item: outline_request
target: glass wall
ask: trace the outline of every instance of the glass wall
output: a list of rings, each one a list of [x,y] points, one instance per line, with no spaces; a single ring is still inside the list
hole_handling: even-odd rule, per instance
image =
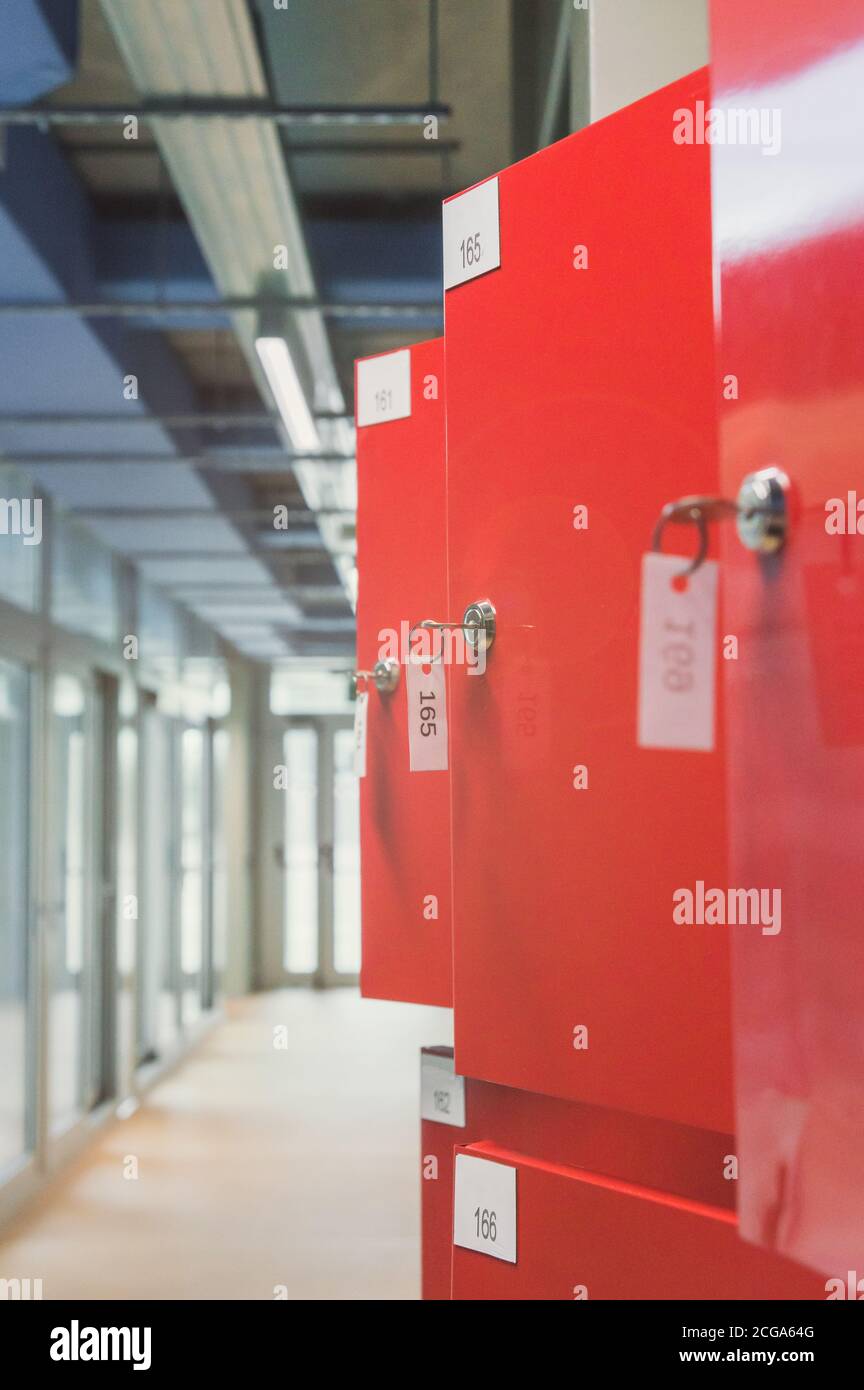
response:
[[[173,866],[176,853],[173,742],[172,722],[156,708],[155,701],[148,701],[145,707],[143,729],[144,837],[144,873],[142,878],[139,923],[139,1061],[152,1060],[176,1043],[179,1027],[178,992],[175,941],[175,916],[173,898],[174,875]]]
[[[211,776],[212,854],[211,872],[212,966],[211,996],[219,991],[227,957],[228,907],[228,886],[227,803],[229,736],[227,729],[215,729],[212,734]]]
[[[182,1021],[185,1026],[195,1021],[201,1013],[204,957],[204,917],[205,909],[204,886],[205,824],[205,736],[202,728],[192,727],[180,731],[181,794],[182,798],[180,874],[180,932],[182,988]]]
[[[30,772],[29,677],[25,668],[0,659],[0,1060],[0,1173],[28,1149],[27,1098],[29,884],[28,837]]]
[[[121,701],[121,723],[117,733],[116,871],[117,908],[116,913],[117,993],[117,1073],[125,1087],[134,1068],[133,1048],[134,1024],[132,983],[135,977],[138,916],[139,912],[138,893],[137,852],[138,731],[132,714],[124,714]]]
[[[92,767],[92,695],[81,679],[62,673],[54,678],[52,693],[52,748],[51,779],[54,823],[53,888],[54,901],[53,930],[50,945],[52,985],[49,1031],[49,1100],[52,1131],[64,1131],[89,1106],[93,1085],[89,1062],[91,1038],[87,1014],[96,982],[91,923],[93,874],[88,872],[91,840],[92,787],[88,770]]]
[[[333,963],[336,974],[354,975],[359,974],[361,947],[359,812],[359,782],[354,771],[354,734],[352,729],[338,728],[333,733],[334,760],[333,901]]]
[[[135,1066],[178,1054],[185,1030],[210,1009],[227,954],[231,821],[226,820],[231,735],[216,722],[231,710],[222,649],[215,634],[108,551],[87,529],[34,496],[32,485],[8,465],[0,464],[0,1184],[4,1204],[31,1189],[76,1142],[73,1132],[107,1102],[125,1102],[136,1087]],[[124,634],[139,634],[139,650],[128,652]]]
[[[292,975],[312,974],[318,969],[319,903],[318,860],[318,736],[314,727],[291,727],[284,733],[283,752],[287,785],[284,790],[283,909],[283,949],[285,970]]]
[[[83,526],[62,514],[57,517],[52,536],[52,617],[59,626],[109,642],[117,640],[119,626],[119,593],[114,556]]]

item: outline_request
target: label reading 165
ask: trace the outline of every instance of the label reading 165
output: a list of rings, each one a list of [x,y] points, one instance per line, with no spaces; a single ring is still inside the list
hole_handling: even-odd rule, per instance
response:
[[[423,663],[412,657],[408,662],[406,672],[408,711],[409,765],[412,772],[447,770],[447,736],[445,668],[440,662]]]

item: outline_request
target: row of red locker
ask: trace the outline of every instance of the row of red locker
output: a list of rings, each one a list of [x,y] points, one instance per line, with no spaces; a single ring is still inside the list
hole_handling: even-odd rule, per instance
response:
[[[827,502],[850,494],[859,470],[850,427],[864,369],[850,336],[864,314],[850,277],[863,221],[846,202],[803,219],[800,189],[843,133],[829,114],[817,140],[808,126],[809,82],[829,58],[851,84],[864,67],[852,40],[864,27],[844,2],[795,16],[799,41],[791,45],[774,0],[753,19],[737,0],[713,16],[713,98],[703,71],[526,160],[445,206],[445,339],[358,364],[358,664],[377,673],[366,685],[361,821],[364,994],[454,1006],[457,1071],[481,1081],[737,1138],[739,1216],[747,1237],[830,1274],[854,1266],[864,1240],[864,1204],[857,1180],[864,1129],[864,1024],[858,1002],[864,947],[855,912],[864,888],[861,856],[849,851],[863,829],[862,784],[864,625],[856,528],[838,539],[824,522]],[[787,477],[785,546],[777,556],[753,555],[727,525],[663,534],[661,543],[687,555],[705,539],[708,558],[682,587],[666,581],[662,601],[713,639],[687,653],[709,695],[696,737],[642,739],[640,623],[645,623],[647,565],[664,507],[685,495],[735,499],[745,476],[771,467]],[[729,111],[746,87],[783,103],[788,162],[753,144],[699,140],[706,110]],[[415,670],[406,660],[410,634],[430,619],[433,660]],[[413,766],[442,767],[418,741],[446,747],[446,771],[411,772]],[[711,584],[722,593],[722,621],[710,620]],[[651,1187],[635,1159],[625,1178]]]
[[[728,1137],[683,1128],[645,1127],[628,1116],[454,1076],[451,1049],[435,1048],[422,1052],[421,1190],[423,1299],[428,1300],[816,1300],[851,1296],[845,1276],[835,1288],[825,1277],[741,1240],[733,1207],[735,1185]],[[642,1171],[641,1182],[631,1181],[634,1164]]]

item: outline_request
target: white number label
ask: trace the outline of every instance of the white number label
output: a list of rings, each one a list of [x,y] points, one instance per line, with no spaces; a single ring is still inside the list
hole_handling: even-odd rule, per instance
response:
[[[356,424],[361,427],[409,417],[411,413],[411,356],[409,350],[405,349],[374,358],[359,360],[357,364],[356,393]]]
[[[466,1154],[456,1154],[454,1204],[454,1244],[513,1264],[517,1262],[516,1194],[516,1171],[514,1167]]]
[[[650,552],[642,557],[641,612],[638,723],[639,747],[709,751],[715,746],[715,684],[716,676],[717,562],[706,561],[680,585],[675,582],[687,565],[686,558]]]
[[[442,771],[448,767],[446,693],[445,667],[439,662],[423,662],[411,655],[406,666],[406,684],[408,707],[409,764],[411,772]]]
[[[465,1089],[464,1078],[455,1074],[453,1058],[429,1052],[421,1054],[421,1118],[461,1128],[465,1126]]]
[[[444,286],[446,290],[500,266],[499,191],[497,178],[493,178],[443,204],[443,218]]]

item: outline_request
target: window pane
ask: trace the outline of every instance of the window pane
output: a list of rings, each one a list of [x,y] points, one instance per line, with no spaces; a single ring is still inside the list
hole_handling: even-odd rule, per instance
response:
[[[314,973],[318,966],[318,845],[317,822],[317,735],[313,729],[295,728],[287,731],[284,737],[283,752],[287,773],[287,788],[284,792],[284,906],[283,941],[285,970],[294,974]]]
[[[26,1152],[27,940],[29,908],[27,848],[29,804],[28,680],[26,670],[0,660],[0,1058],[0,1169]]]
[[[203,930],[203,817],[204,733],[200,728],[186,728],[181,736],[182,819],[181,824],[181,885],[180,908],[181,943],[181,967],[183,975],[182,1016],[184,1024],[194,1021],[201,1013],[201,985]]]
[[[58,515],[52,533],[52,616],[58,625],[108,641],[116,640],[119,620],[119,605],[115,567],[112,553],[100,544],[92,534],[70,518]]]
[[[338,729],[334,736],[334,873],[333,890],[334,912],[334,966],[337,973],[358,974],[360,967],[360,880],[359,819],[359,782],[353,771],[354,737],[351,729]]]
[[[85,1104],[86,1064],[84,994],[85,929],[87,905],[86,844],[86,824],[91,795],[86,776],[87,702],[85,687],[77,678],[61,675],[54,680],[52,712],[54,735],[54,779],[56,830],[54,873],[56,908],[53,948],[53,989],[51,1001],[49,1079],[51,1122],[55,1131],[67,1128],[81,1112]]]
[[[226,964],[228,911],[227,895],[228,887],[227,862],[227,807],[226,803],[229,747],[229,735],[226,729],[219,729],[213,733],[212,749],[213,784],[212,799],[213,828],[212,909],[214,991],[219,992],[220,978]]]
[[[134,1026],[134,999],[132,988],[136,961],[137,899],[137,792],[138,734],[134,723],[121,725],[117,737],[117,827],[116,848],[117,920],[116,924],[117,956],[117,1008],[116,1031],[118,1076],[124,1080],[128,1074],[132,1060],[129,1054]]]
[[[140,931],[142,962],[140,990],[141,1027],[139,1041],[140,1058],[147,1059],[168,1048],[176,1039],[178,1028],[173,942],[172,871],[174,812],[172,787],[171,725],[151,704],[146,707],[144,730],[145,842],[145,870],[141,880],[141,905]]]

